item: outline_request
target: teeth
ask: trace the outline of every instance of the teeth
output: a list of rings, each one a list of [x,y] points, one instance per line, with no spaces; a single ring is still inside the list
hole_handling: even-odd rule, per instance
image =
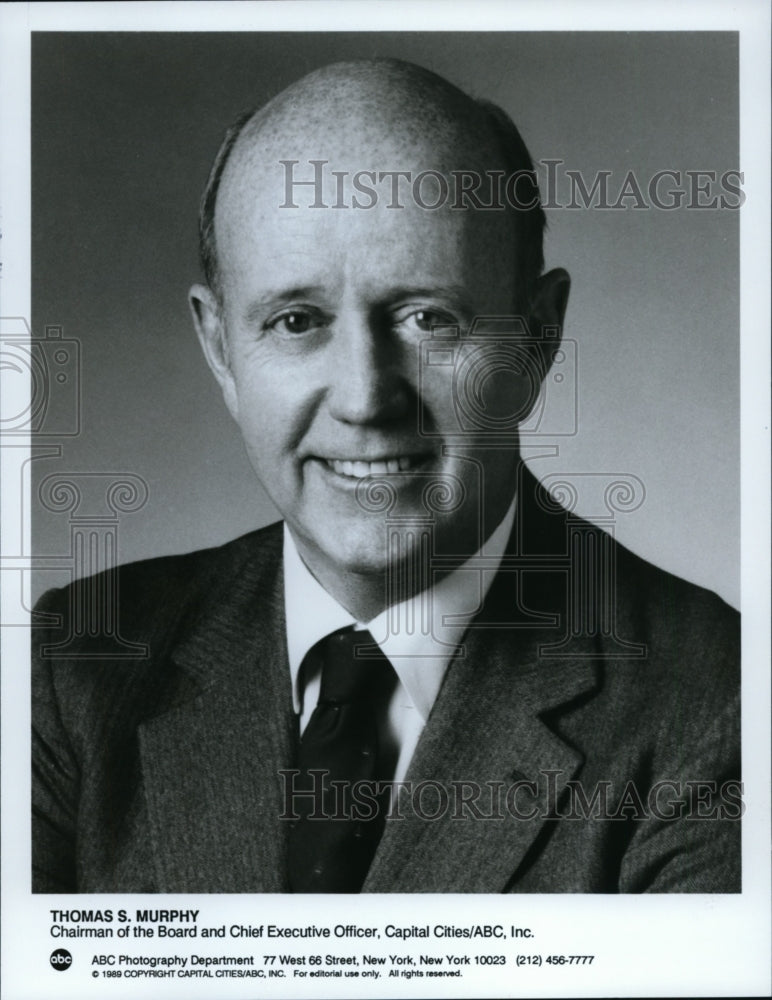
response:
[[[410,457],[400,457],[398,458],[370,462],[358,460],[356,461],[328,460],[327,464],[338,474],[356,478],[392,474],[407,470],[411,467],[412,463]]]

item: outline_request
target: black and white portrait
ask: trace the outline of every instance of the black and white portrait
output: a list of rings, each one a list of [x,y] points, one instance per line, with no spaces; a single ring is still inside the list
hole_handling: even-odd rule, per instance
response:
[[[39,365],[55,374],[34,434],[45,447],[30,465],[36,571],[33,646],[33,891],[45,893],[740,893],[739,566],[739,212],[745,199],[738,147],[738,38],[729,33],[635,34],[40,34],[32,39],[33,328]]]
[[[173,996],[766,995],[769,991],[769,711],[770,13],[765,4],[460,3],[0,3],[0,649],[2,668],[2,981],[13,999]]]

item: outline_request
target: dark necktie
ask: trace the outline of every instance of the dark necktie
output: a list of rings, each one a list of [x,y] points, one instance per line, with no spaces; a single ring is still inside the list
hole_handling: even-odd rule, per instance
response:
[[[334,633],[315,645],[304,660],[303,670],[313,670],[321,664],[321,683],[318,704],[305,729],[300,743],[295,790],[310,794],[295,795],[295,812],[301,817],[294,822],[289,841],[289,875],[292,892],[359,893],[384,828],[387,795],[375,796],[375,783],[390,778],[394,763],[379,744],[379,712],[384,714],[397,677],[387,659],[380,652],[369,632],[350,630]]]

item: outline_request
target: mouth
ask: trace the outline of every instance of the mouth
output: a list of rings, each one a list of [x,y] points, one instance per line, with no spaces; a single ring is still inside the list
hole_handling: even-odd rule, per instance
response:
[[[358,479],[376,476],[393,475],[413,470],[427,461],[425,456],[395,456],[372,461],[357,459],[322,459],[323,463],[336,474],[347,478]]]

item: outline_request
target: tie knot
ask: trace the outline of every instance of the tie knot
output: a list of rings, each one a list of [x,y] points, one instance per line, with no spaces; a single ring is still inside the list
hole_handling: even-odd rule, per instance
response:
[[[319,703],[342,704],[370,700],[382,686],[386,675],[391,674],[392,668],[368,631],[346,630],[330,634],[313,647],[321,660],[321,681]]]

